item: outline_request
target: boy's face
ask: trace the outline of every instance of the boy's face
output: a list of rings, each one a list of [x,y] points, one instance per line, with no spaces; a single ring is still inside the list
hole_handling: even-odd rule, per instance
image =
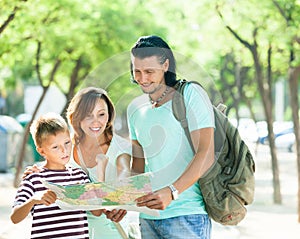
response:
[[[50,169],[55,169],[59,170],[61,169],[65,169],[65,165],[69,162],[72,146],[71,140],[69,132],[60,132],[55,135],[49,135],[44,141],[41,147],[37,148],[37,150],[46,160],[46,164],[45,166]]]

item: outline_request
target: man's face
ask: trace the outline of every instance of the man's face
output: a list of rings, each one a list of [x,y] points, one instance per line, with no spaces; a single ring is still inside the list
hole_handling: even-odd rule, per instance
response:
[[[161,85],[165,85],[164,73],[168,70],[169,64],[169,60],[167,59],[164,63],[160,63],[159,59],[157,56],[153,56],[141,59],[133,56],[131,56],[132,67],[133,73],[134,78],[141,87],[144,93],[148,94],[152,94],[153,93],[161,87]]]

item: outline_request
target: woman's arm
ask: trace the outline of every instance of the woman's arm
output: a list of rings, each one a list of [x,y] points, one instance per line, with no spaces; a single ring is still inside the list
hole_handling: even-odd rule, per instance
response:
[[[97,166],[96,170],[97,174],[97,178],[99,182],[104,182],[105,180],[105,174],[106,168],[108,161],[108,157],[104,154],[98,154],[96,157]]]
[[[145,162],[144,153],[142,147],[137,140],[132,140],[132,167],[131,174],[134,175],[142,173],[144,173]]]
[[[39,172],[43,169],[39,167],[35,164],[31,166],[27,166],[24,172],[23,173],[22,178],[23,180],[26,176],[31,174],[34,173],[35,173]]]
[[[97,210],[91,210],[90,212],[95,216],[101,216],[104,210],[103,209],[99,209]]]
[[[131,175],[131,156],[129,154],[125,153],[123,153],[118,156],[116,160],[117,173],[118,179],[120,179],[128,177]]]

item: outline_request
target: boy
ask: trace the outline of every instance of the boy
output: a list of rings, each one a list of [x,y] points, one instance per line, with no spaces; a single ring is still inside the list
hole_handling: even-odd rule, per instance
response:
[[[57,197],[54,192],[45,188],[41,181],[43,180],[61,185],[82,184],[90,181],[82,169],[67,167],[66,166],[70,159],[72,145],[68,125],[61,116],[54,113],[49,113],[40,117],[34,121],[30,128],[31,133],[37,150],[45,159],[45,163],[41,172],[29,174],[22,181],[16,195],[11,216],[12,223],[18,223],[24,219],[30,211],[33,218],[31,233],[31,238],[89,238],[88,226],[86,212],[79,210],[61,210],[55,203]],[[102,215],[102,210],[96,210],[91,213],[98,216]]]

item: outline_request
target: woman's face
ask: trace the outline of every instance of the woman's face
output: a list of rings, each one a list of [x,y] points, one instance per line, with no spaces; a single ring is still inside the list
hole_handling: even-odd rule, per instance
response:
[[[80,126],[86,136],[93,137],[99,137],[104,131],[106,127],[109,118],[109,114],[108,109],[106,102],[103,99],[99,99],[96,103],[94,109],[80,122]]]

